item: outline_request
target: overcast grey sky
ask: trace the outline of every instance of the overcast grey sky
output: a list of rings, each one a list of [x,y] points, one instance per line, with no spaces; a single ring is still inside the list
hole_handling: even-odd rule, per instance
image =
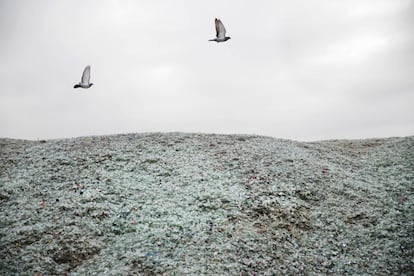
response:
[[[231,0],[226,1],[166,0],[113,1],[105,0],[39,0],[35,1],[0,0],[0,137],[34,139],[57,138],[120,133],[181,131],[190,132],[258,134],[305,141],[338,138],[361,138],[414,135],[414,0],[373,0],[253,1]],[[216,17],[223,21],[231,40],[219,44],[207,41],[215,36],[214,21]],[[95,84],[88,90],[73,89],[73,85],[79,81],[84,67],[91,64],[91,81]]]

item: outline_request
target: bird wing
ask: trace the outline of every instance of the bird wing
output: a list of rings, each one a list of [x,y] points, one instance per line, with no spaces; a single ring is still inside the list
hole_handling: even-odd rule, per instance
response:
[[[216,33],[216,37],[219,38],[224,39],[226,34],[226,30],[223,24],[220,19],[217,19],[216,17],[215,21]]]
[[[84,84],[89,84],[90,78],[90,67],[88,64],[84,70],[82,76],[81,83]]]

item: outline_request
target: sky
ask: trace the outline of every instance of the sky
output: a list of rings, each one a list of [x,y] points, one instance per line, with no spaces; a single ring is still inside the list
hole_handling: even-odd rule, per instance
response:
[[[255,134],[302,141],[333,139],[354,139],[414,135],[414,0],[297,0],[289,1],[277,0],[247,1],[243,0],[211,1],[183,0],[125,0],[121,1],[109,0],[0,0],[0,137],[36,140],[110,134],[144,132],[190,132],[236,134]],[[231,39],[224,43],[209,42],[215,35],[214,18],[221,18]],[[73,85],[79,82],[85,65],[91,65],[91,81],[95,84],[89,89],[73,89]]]

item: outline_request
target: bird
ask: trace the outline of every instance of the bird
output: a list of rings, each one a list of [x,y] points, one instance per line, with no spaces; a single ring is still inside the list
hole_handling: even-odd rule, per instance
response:
[[[217,43],[222,42],[224,42],[230,39],[230,37],[225,36],[226,34],[226,30],[223,24],[220,19],[215,18],[216,37],[216,38],[208,40],[211,41],[216,41]]]
[[[82,76],[81,80],[78,84],[74,85],[74,88],[86,88],[84,89],[90,88],[93,84],[94,83],[90,83],[90,65],[87,65],[84,70]]]

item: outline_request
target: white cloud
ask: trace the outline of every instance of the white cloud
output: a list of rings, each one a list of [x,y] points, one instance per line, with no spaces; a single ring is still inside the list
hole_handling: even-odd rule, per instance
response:
[[[0,82],[2,86],[0,94],[0,136],[23,138],[47,138],[136,131],[188,131],[254,133],[301,140],[406,135],[413,134],[414,126],[408,118],[413,118],[414,113],[407,103],[413,100],[414,83],[410,74],[414,69],[413,3],[405,0],[379,1],[265,1],[259,4],[251,1],[201,2],[179,0],[171,2],[161,1],[56,1],[43,0],[35,2],[2,1],[0,9],[0,60]],[[95,84],[89,91],[74,91],[72,87],[79,79],[85,64],[92,64],[92,80]],[[214,17],[222,18],[232,39],[223,44],[208,42],[214,35]],[[381,110],[386,110],[389,116],[383,116]]]

